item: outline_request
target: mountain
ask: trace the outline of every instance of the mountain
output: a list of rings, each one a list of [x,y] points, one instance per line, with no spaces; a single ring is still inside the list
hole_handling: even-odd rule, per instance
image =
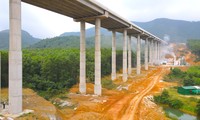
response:
[[[93,27],[86,30],[86,37],[91,37],[95,35],[95,28]],[[66,32],[60,35],[61,36],[80,36],[80,32]],[[111,35],[111,31],[110,33],[107,29],[101,28],[101,34],[108,36],[106,35]]]
[[[157,19],[147,22],[132,22],[135,24],[153,34],[161,38],[161,39],[165,39],[163,38],[166,37],[170,38],[170,41],[168,42],[185,42],[189,39],[200,39],[200,21],[196,22],[185,21],[181,20],[175,20],[163,18],[159,18],[161,19]],[[90,37],[95,35],[95,27],[86,30],[86,37]],[[68,36],[73,35],[78,36],[81,34],[78,32],[66,32],[60,35],[61,36]],[[102,28],[101,30],[101,34],[106,35],[111,35],[111,32],[107,30]]]
[[[45,39],[40,41],[39,42],[34,44],[29,47],[30,48],[80,48],[80,37],[78,36],[57,36],[59,37],[49,38]],[[112,46],[112,42],[111,38],[112,39],[110,35],[101,35],[101,47],[104,48],[111,48]],[[94,48],[95,46],[95,37],[93,36],[91,37],[87,37],[86,40],[86,47],[89,48]],[[117,49],[122,49],[123,42],[122,37],[123,36],[117,35],[116,44]]]
[[[167,36],[170,38],[170,42],[185,42],[189,39],[199,39],[200,37],[200,21],[196,22],[185,21],[181,20],[175,20],[163,18],[159,18],[161,19],[156,19],[152,21],[146,22],[132,22],[135,24],[146,30],[155,35],[163,39],[166,35]]]
[[[24,48],[29,46],[40,41],[41,40],[33,37],[27,32],[23,30],[22,31],[22,47]],[[9,47],[9,30],[2,30],[4,31],[0,31],[0,41],[1,45],[0,43],[0,49],[8,49]]]
[[[29,46],[29,48],[33,49],[37,48],[41,49],[46,48],[78,48],[79,50],[80,46],[80,37],[78,36],[59,36],[57,37],[44,39],[40,41],[39,42]],[[101,35],[101,48],[112,48],[112,39],[111,35]],[[95,46],[95,37],[93,36],[91,37],[87,37],[86,40],[86,48],[94,48]],[[122,35],[116,35],[116,47],[118,50],[122,50],[123,44],[123,39]],[[136,46],[136,40],[135,38],[132,42],[132,50],[135,50]]]

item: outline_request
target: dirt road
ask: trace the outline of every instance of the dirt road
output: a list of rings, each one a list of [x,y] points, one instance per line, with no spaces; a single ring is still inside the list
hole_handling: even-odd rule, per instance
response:
[[[138,83],[134,82],[132,82],[129,88],[129,92],[122,95],[114,102],[104,111],[104,119],[109,119],[116,120],[120,119],[125,120],[137,120],[140,118],[140,114],[139,105],[141,102],[143,98],[155,85],[161,78],[164,73],[166,68],[164,68],[160,67],[150,72],[145,76],[142,77]]]
[[[143,67],[141,75],[135,75],[135,69],[129,77],[127,82],[123,82],[119,76],[117,80],[113,81],[118,87],[123,85],[124,89],[107,89],[103,88],[103,96],[92,96],[93,90],[93,84],[87,84],[87,92],[92,94],[83,95],[77,94],[78,90],[78,85],[73,87],[70,92],[71,92],[66,100],[76,103],[76,109],[68,107],[62,108],[61,111],[67,119],[74,120],[89,120],[93,119],[98,120],[139,120],[137,119],[144,120],[153,120],[157,119],[161,120],[165,120],[165,116],[159,106],[154,103],[150,101],[145,101],[147,96],[152,96],[157,93],[161,91],[162,89],[166,87],[164,82],[160,82],[161,77],[165,74],[166,71],[169,71],[169,68],[163,67],[159,67],[151,66],[148,71],[145,71]],[[153,107],[148,103],[154,104]]]
[[[148,85],[146,89],[143,90],[135,96],[134,97],[130,102],[128,107],[125,112],[125,113],[122,118],[122,120],[134,120],[132,119],[136,120],[140,118],[139,114],[137,114],[139,111],[139,105],[143,97],[154,87],[157,82],[159,82],[161,75],[163,75],[163,69],[160,69],[162,70],[158,73],[160,74],[156,73],[153,75],[147,78],[147,79],[151,79],[152,80],[149,85]],[[158,75],[155,75],[156,74]]]

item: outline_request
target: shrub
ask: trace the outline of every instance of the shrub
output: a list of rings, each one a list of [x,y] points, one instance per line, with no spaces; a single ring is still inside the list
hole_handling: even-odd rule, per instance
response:
[[[161,95],[155,96],[154,95],[154,99],[156,103],[167,104],[169,103],[169,94],[167,90],[164,90]]]
[[[178,109],[180,109],[183,105],[182,101],[181,101],[177,99],[171,99],[171,97],[168,92],[169,91],[165,90],[160,94],[162,95],[154,96],[154,101],[157,103],[166,104],[173,108]]]
[[[194,80],[190,77],[188,76],[184,78],[183,82],[184,86],[191,86],[195,85]]]
[[[180,109],[183,105],[182,101],[181,101],[177,99],[173,99],[169,101],[169,106],[176,109]]]
[[[116,86],[113,82],[112,80],[102,80],[102,85],[103,87],[108,89],[112,89],[116,88]]]

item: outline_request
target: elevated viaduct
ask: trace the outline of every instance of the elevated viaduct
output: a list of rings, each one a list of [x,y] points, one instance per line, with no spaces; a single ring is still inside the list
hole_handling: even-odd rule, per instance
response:
[[[141,40],[145,40],[145,70],[148,70],[148,65],[159,64],[160,57],[161,51],[161,44],[165,42],[161,39],[139,27],[125,19],[121,17],[117,14],[105,7],[99,3],[93,0],[9,0],[10,15],[9,19],[10,23],[10,32],[9,59],[9,112],[13,114],[22,112],[22,61],[21,38],[21,2],[23,2],[46,9],[69,17],[73,18],[75,22],[80,22],[80,78],[79,89],[80,93],[85,94],[86,92],[86,53],[85,30],[85,23],[89,23],[95,25],[95,79],[94,94],[98,95],[102,95],[101,78],[101,48],[100,44],[101,38],[100,28],[102,27],[112,31],[112,72],[111,79],[114,80],[116,79],[116,32],[122,33],[123,35],[123,81],[126,82],[129,74],[131,73],[131,38],[136,36],[137,40],[137,74],[140,74],[141,70]]]

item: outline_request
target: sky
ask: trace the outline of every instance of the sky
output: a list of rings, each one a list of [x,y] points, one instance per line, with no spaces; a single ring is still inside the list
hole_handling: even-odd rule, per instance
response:
[[[95,0],[97,1],[122,17],[130,21],[147,22],[159,18],[165,18],[181,20],[194,21],[200,21],[200,0]],[[30,33],[34,37],[43,39],[58,36],[65,32],[76,32],[80,30],[80,25],[78,22],[74,22],[73,19],[53,12],[24,3],[22,3],[22,29]],[[0,0],[0,31],[4,30],[9,28],[9,0]],[[94,26],[86,23],[86,29]]]

